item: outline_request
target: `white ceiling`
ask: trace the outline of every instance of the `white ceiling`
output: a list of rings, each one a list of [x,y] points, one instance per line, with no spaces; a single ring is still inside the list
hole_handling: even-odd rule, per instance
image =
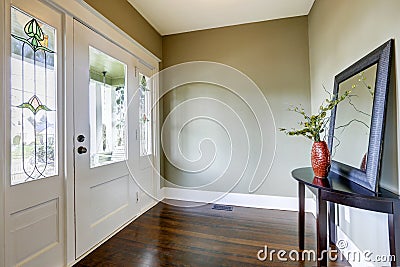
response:
[[[198,30],[255,22],[263,21],[281,18],[299,16],[308,14],[315,0],[126,0],[162,35],[167,35]]]

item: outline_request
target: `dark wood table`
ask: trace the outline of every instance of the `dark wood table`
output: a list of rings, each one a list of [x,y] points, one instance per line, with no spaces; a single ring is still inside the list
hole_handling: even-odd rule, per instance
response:
[[[305,203],[305,185],[316,195],[316,217],[317,239],[317,255],[318,259],[317,266],[327,266],[328,258],[326,253],[321,255],[322,251],[327,251],[328,247],[327,236],[328,222],[329,220],[329,242],[336,245],[335,203],[366,210],[380,212],[388,214],[388,220],[389,236],[388,241],[390,245],[390,254],[395,256],[395,260],[391,262],[391,266],[397,266],[397,262],[400,266],[400,196],[381,188],[375,193],[331,171],[324,183],[316,178],[311,167],[306,167],[293,170],[292,173],[293,178],[298,181],[298,188],[299,210],[298,218],[299,236],[299,249],[304,251],[304,243],[305,211],[304,207]]]

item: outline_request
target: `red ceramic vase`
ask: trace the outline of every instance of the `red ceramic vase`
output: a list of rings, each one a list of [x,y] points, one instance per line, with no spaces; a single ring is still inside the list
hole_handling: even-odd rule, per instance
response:
[[[329,188],[330,186],[329,180],[325,178],[314,177],[313,182],[311,182],[315,185],[322,187]]]
[[[330,153],[327,145],[325,141],[321,141],[323,142],[314,142],[312,147],[311,156],[311,161],[313,170],[316,177],[323,178],[327,177],[330,167]]]

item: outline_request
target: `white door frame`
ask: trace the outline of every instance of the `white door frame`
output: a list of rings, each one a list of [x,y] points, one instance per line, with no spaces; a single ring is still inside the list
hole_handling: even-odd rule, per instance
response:
[[[141,62],[147,65],[154,67],[155,71],[159,69],[158,65],[161,60],[155,56],[149,51],[90,6],[82,0],[41,0],[55,7],[64,13],[64,58],[68,59],[72,58],[73,52],[73,19],[75,18],[99,33],[105,35],[110,39],[116,41],[126,50],[138,57]],[[65,197],[66,201],[65,206],[65,220],[66,232],[65,236],[66,246],[66,259],[67,265],[72,265],[75,261],[74,206],[74,154],[73,152],[74,142],[73,138],[74,134],[74,118],[69,114],[73,114],[73,65],[71,60],[67,62],[63,62],[65,74],[64,84],[65,92],[63,92],[65,99],[64,105],[65,123],[64,127],[65,131],[64,158],[65,165],[64,174],[64,179]],[[156,166],[155,175],[155,190],[159,199],[160,186],[159,171],[160,164],[159,143],[159,115],[156,119],[155,136],[155,162]],[[6,167],[4,161],[0,161],[0,217],[5,218],[4,208],[5,206],[5,183],[7,176],[5,172]],[[9,74],[9,68],[3,68],[0,72],[0,103],[4,107],[8,92],[4,78]],[[5,126],[5,114],[4,117],[0,118],[0,158],[5,158],[5,148],[7,140],[5,140],[6,127]],[[0,267],[5,267],[4,255],[5,241],[4,235],[5,233],[4,220],[0,220]],[[6,22],[6,9],[10,7],[10,0],[4,0],[0,2],[0,17]],[[9,56],[6,55],[4,46],[0,46],[0,63],[3,66],[8,66]],[[1,23],[0,32],[0,43],[2,44],[8,40],[5,36],[6,29],[4,27],[10,23]],[[159,110],[157,106],[156,113],[157,115]]]
[[[5,211],[4,213],[5,205],[5,188],[6,178],[4,161],[0,161],[0,217],[2,218],[0,221],[0,267],[5,267]],[[5,129],[6,115],[3,111],[0,120],[0,158],[5,159],[5,149],[6,145],[5,134]],[[0,106],[5,107],[6,103],[5,101],[8,90],[4,90],[6,87],[5,79],[6,75],[6,68],[3,67],[0,73]],[[7,63],[5,52],[5,46],[1,45],[0,52],[0,63],[4,67]],[[5,22],[0,24],[4,27],[0,27],[0,45],[5,43]],[[1,1],[0,6],[0,17],[5,18],[5,8],[6,4],[5,1]]]

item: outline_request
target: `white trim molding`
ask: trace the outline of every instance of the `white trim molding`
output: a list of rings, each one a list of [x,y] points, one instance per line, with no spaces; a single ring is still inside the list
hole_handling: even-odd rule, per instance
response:
[[[67,1],[63,0],[42,0],[62,11],[68,16],[72,17],[80,21],[80,22],[106,38],[117,43],[122,48],[129,52],[134,51],[133,55],[139,59],[144,64],[150,67],[151,66],[155,68],[159,66],[154,66],[154,62],[158,63],[162,61],[130,36],[93,8],[83,0],[71,0]],[[118,39],[118,42],[114,41]]]
[[[352,267],[370,267],[376,266],[370,262],[365,261],[364,256],[363,258],[364,252],[360,250],[350,238],[344,233],[339,226],[336,227],[337,231],[337,238],[338,242],[337,246],[340,251]],[[350,254],[351,259],[348,257]]]
[[[163,187],[161,192],[164,199],[171,199],[184,201],[221,204],[238,206],[256,208],[290,211],[298,211],[298,197],[271,196],[265,195],[234,193],[227,193],[208,191]],[[311,198],[305,198],[305,211],[315,214],[315,201]],[[211,201],[215,199],[215,201]]]
[[[65,199],[65,237],[66,243],[65,247],[66,263],[68,263],[75,260],[75,182],[74,175],[75,171],[74,164],[74,115],[73,108],[74,103],[73,86],[74,80],[73,72],[74,68],[71,62],[64,61],[65,76],[64,87],[65,85],[64,97],[65,95],[64,101],[65,123],[64,127],[65,131],[65,149],[64,153],[65,171],[64,189]],[[64,24],[64,33],[66,38],[64,38],[64,53],[65,58],[73,59],[73,18],[65,15]]]
[[[6,168],[4,160],[2,160],[0,164],[0,229],[0,267],[4,267],[5,265],[5,204],[5,190],[6,178],[5,170]],[[0,63],[2,67],[0,73],[0,105],[2,108],[5,107],[6,92],[7,92],[5,83],[6,71],[6,58],[5,45],[3,45],[5,42],[5,23],[0,23],[0,44],[2,44],[0,48]],[[6,119],[5,118],[6,114],[3,112],[1,112],[0,125],[0,158],[5,159],[5,146],[6,142],[5,133],[5,123]],[[0,16],[4,22],[5,14],[5,9],[6,1],[1,1],[0,6]]]

